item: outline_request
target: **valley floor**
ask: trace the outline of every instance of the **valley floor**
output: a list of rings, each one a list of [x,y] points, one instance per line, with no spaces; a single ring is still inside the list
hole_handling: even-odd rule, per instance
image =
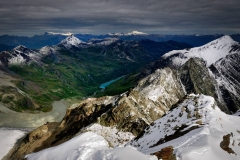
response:
[[[66,110],[69,106],[68,102],[64,101],[66,100],[60,100],[62,101],[57,101],[53,103],[53,107],[51,111],[49,112],[36,114],[26,113],[21,113],[10,110],[0,103],[0,127],[8,127],[27,128],[34,128],[44,124],[44,123],[49,122],[57,122],[61,121],[64,116],[66,112]]]
[[[47,122],[52,122],[56,121],[57,122],[61,121],[64,116],[69,105],[65,100],[60,100],[62,101],[57,101],[53,103],[53,108],[50,112],[37,114],[25,113],[21,113],[13,111],[7,108],[2,104],[0,102],[0,142],[1,140],[0,147],[0,159],[2,159],[14,145],[17,141],[18,139],[22,137],[29,131]],[[12,128],[7,128],[10,127]]]

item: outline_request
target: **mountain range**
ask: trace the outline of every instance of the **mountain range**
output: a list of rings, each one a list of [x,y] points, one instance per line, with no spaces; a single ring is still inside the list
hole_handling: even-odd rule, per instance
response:
[[[30,49],[22,45],[16,47],[12,50],[0,52],[0,62],[1,70],[6,75],[12,77],[11,86],[0,86],[0,93],[1,100],[7,107],[17,111],[29,110],[34,111],[35,109],[43,111],[47,111],[51,109],[51,103],[56,100],[75,97],[79,99],[92,95],[99,90],[99,86],[103,83],[135,71],[144,65],[156,59],[168,51],[175,49],[191,48],[191,45],[172,41],[164,42],[156,42],[148,40],[134,41],[124,41],[117,38],[93,39],[86,42],[81,41],[73,35],[71,35],[63,40],[58,44],[53,46],[46,46],[38,50]]]
[[[73,34],[79,39],[80,39],[85,42],[95,38],[96,39],[102,39],[112,37],[116,37],[122,40],[146,40],[146,39],[158,42],[171,41],[169,40],[180,42],[191,44],[193,46],[198,47],[223,36],[222,34],[210,35],[201,35],[197,34],[191,35],[169,35],[153,34],[149,34],[142,32],[136,31],[132,31],[134,32],[124,33],[110,33],[101,35],[85,34]],[[20,45],[26,46],[28,48],[35,49],[39,49],[45,46],[57,45],[59,43],[68,36],[69,36],[73,33],[63,33],[45,32],[45,33],[37,35],[35,35],[31,37],[17,36],[3,35],[0,36],[0,51],[3,51],[9,48],[10,49],[11,49]],[[234,34],[230,36],[235,40],[235,41],[240,42],[240,35],[238,34]],[[12,46],[13,47],[8,48],[7,47],[2,45]]]
[[[1,59],[3,68],[11,73],[22,75],[11,65],[15,55],[23,53],[19,49],[25,50],[27,58],[23,61],[14,61],[27,64],[31,61],[40,66],[56,66],[60,63],[66,62],[66,57],[71,58],[71,63],[68,67],[73,66],[73,58],[87,60],[89,53],[93,59],[93,51],[99,53],[101,61],[105,55],[112,60],[119,59],[120,66],[128,62],[130,66],[137,62],[142,64],[129,72],[119,71],[122,75],[127,74],[114,82],[101,92],[101,95],[109,95],[101,97],[97,94],[97,98],[91,97],[72,105],[67,111],[61,122],[48,122],[32,131],[22,138],[8,154],[5,159],[47,159],[72,159],[76,158],[93,159],[127,159],[136,158],[140,160],[145,159],[182,159],[186,160],[191,159],[239,159],[240,132],[239,117],[239,95],[240,91],[239,62],[240,44],[228,36],[223,36],[202,46],[190,48],[189,45],[171,41],[167,42],[154,42],[149,40],[135,41],[124,41],[118,38],[96,39],[84,43],[72,35],[63,40],[58,46],[44,47],[40,51],[36,51],[36,55],[41,55],[39,60],[39,56],[31,56],[32,52],[21,46],[10,52],[3,52],[8,59]],[[170,45],[175,48],[168,51]],[[91,77],[96,81],[96,75]],[[98,62],[96,57],[93,62]],[[87,53],[85,58],[83,53]],[[104,63],[108,62],[104,58]],[[59,72],[59,76],[64,77]]]

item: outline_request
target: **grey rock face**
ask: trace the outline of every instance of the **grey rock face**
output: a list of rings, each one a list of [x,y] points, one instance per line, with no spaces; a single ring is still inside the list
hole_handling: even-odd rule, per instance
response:
[[[228,113],[229,113],[229,109],[228,111],[227,106],[225,103],[218,93],[219,88],[218,87],[216,79],[210,74],[209,70],[206,66],[205,62],[202,59],[198,58],[190,58],[184,65],[178,69],[178,75],[180,78],[182,83],[185,87],[187,94],[192,94],[190,93],[208,95],[214,97],[218,105],[221,109],[222,110]]]
[[[230,112],[235,112],[239,109],[240,109],[240,65],[240,51],[237,53],[228,55],[228,56],[223,59],[222,59],[209,67],[210,71],[213,73],[213,77],[216,79],[219,92],[219,94],[225,104],[228,108]]]
[[[166,69],[157,70],[152,74],[139,81],[138,85],[132,90],[119,96],[117,101],[115,103],[115,107],[111,110],[110,110],[100,117],[102,126],[103,125],[111,126],[116,125],[120,130],[132,132],[133,134],[138,135],[140,131],[155,120],[158,119],[175,104],[185,96],[185,92],[183,87],[180,81],[177,77],[176,72],[168,68],[164,68]]]

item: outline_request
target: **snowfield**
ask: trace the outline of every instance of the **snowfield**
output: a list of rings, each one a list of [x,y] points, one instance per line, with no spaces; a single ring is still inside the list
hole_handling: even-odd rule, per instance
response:
[[[165,116],[160,119],[155,121],[153,125],[146,129],[144,135],[137,140],[133,140],[133,141],[129,143],[143,153],[148,154],[153,153],[160,150],[165,147],[170,146],[174,146],[174,152],[179,160],[195,160],[210,159],[235,160],[240,159],[240,117],[232,115],[228,115],[223,112],[217,107],[213,97],[202,95],[196,95],[192,94],[176,108],[168,112]],[[220,146],[220,144],[223,140],[223,135],[231,134],[229,147],[236,153],[229,153],[223,150]],[[179,132],[183,134],[179,138],[177,134],[180,133]],[[168,142],[167,139],[171,139]]]
[[[129,146],[127,147],[117,147],[113,149],[109,148],[108,143],[103,137],[96,134],[92,132],[86,132],[60,145],[35,153],[30,154],[25,157],[29,160],[83,160],[157,160],[156,156],[151,156],[145,155],[134,148]]]

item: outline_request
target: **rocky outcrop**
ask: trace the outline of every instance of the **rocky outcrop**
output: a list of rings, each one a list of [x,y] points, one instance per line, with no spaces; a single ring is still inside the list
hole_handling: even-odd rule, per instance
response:
[[[163,148],[159,151],[155,153],[152,154],[158,157],[158,159],[167,160],[176,160],[176,155],[174,154],[173,153],[174,150],[172,146],[168,146],[168,147]]]
[[[137,87],[127,92],[117,96],[109,96],[98,98],[90,98],[68,109],[66,114],[61,123],[56,125],[50,129],[48,129],[49,124],[40,127],[29,134],[17,148],[11,156],[11,158],[23,158],[27,154],[60,144],[72,138],[84,128],[93,123],[99,123],[104,126],[111,126],[115,127],[120,131],[130,132],[136,136],[144,129],[154,121],[158,119],[170,109],[171,107],[185,96],[185,92],[177,76],[176,72],[168,68],[158,70],[145,78],[138,83]]]
[[[229,147],[230,141],[230,134],[225,135],[223,136],[223,140],[221,141],[220,146],[222,149],[230,154],[230,153],[233,154],[237,154]]]

